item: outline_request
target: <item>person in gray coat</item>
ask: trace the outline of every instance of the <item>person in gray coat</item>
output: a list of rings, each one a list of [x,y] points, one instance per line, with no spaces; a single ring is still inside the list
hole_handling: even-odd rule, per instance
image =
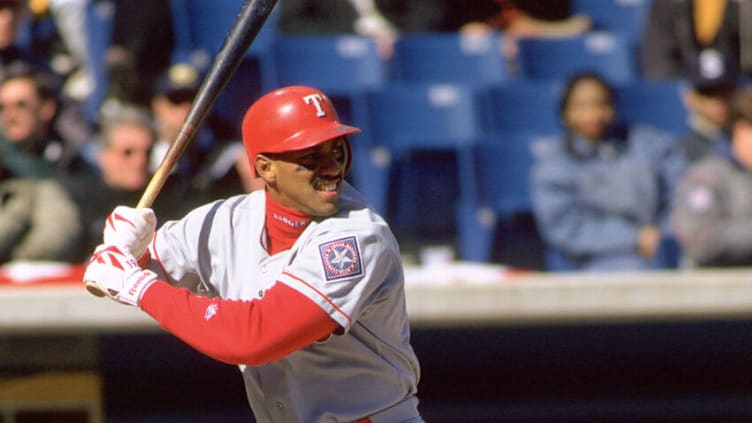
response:
[[[73,262],[78,249],[78,245],[81,235],[81,226],[78,219],[78,209],[61,185],[53,179],[29,178],[0,178],[0,264],[15,261],[36,261]]]
[[[731,136],[728,142],[717,144],[714,153],[692,165],[680,183],[672,213],[672,222],[683,252],[683,265],[687,267],[727,267],[752,265],[752,87],[746,87],[738,90],[731,102]]]
[[[596,73],[580,73],[572,76],[566,86],[560,107],[560,114],[565,130],[564,137],[533,147],[535,158],[532,170],[531,183],[534,217],[548,250],[549,268],[555,270],[609,271],[620,270],[635,270],[669,266],[659,260],[661,241],[669,236],[668,213],[672,190],[686,167],[683,156],[669,135],[649,127],[618,125],[614,94],[610,85]]]

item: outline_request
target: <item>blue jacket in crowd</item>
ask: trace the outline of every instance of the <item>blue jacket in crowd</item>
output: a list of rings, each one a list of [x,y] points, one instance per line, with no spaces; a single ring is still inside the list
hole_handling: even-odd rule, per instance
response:
[[[631,270],[663,267],[657,260],[646,260],[638,253],[638,233],[641,227],[648,225],[658,226],[670,236],[668,217],[674,189],[686,167],[685,160],[672,137],[648,127],[636,127],[628,129],[613,131],[611,136],[595,144],[572,134],[534,146],[535,161],[531,177],[533,204],[536,220],[544,240],[554,254],[558,254],[567,260],[574,270]]]

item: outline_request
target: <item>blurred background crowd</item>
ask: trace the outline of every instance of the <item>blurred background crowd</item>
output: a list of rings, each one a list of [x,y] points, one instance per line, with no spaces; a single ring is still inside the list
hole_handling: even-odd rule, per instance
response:
[[[745,85],[752,71],[752,29],[740,24],[752,18],[752,0],[440,0],[280,0],[153,206],[160,222],[179,217],[198,204],[260,188],[250,174],[240,140],[240,120],[247,107],[263,93],[282,85],[314,85],[331,95],[343,120],[364,129],[351,139],[356,160],[349,179],[392,224],[407,260],[427,260],[427,251],[449,251],[450,257],[538,270],[584,270],[603,271],[752,265],[752,91]],[[0,263],[24,260],[83,262],[100,240],[104,219],[116,205],[135,205],[177,133],[205,74],[242,4],[242,0],[0,0]]]

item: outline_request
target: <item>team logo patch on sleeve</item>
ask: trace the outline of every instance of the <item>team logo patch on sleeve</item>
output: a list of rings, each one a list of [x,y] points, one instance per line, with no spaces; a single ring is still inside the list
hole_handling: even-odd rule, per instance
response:
[[[332,241],[319,245],[319,249],[325,274],[326,280],[330,281],[353,277],[362,275],[363,271],[361,257],[357,240],[354,236]]]

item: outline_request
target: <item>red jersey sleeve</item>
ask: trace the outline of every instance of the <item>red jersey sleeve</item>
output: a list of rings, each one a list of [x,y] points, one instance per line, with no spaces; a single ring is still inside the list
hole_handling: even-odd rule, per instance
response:
[[[261,299],[247,300],[231,300],[198,296],[185,288],[177,288],[163,281],[157,281],[145,292],[140,307],[165,329],[197,350],[217,360],[232,364],[260,365],[276,360],[328,336],[340,327],[319,306],[302,294],[281,282],[275,283]]]

